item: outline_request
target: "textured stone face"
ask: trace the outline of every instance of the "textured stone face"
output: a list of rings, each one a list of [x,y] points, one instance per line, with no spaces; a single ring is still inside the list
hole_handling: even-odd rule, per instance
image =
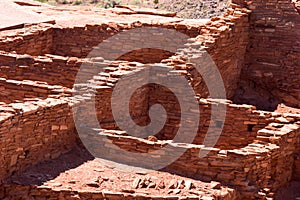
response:
[[[74,198],[85,199],[96,198],[129,199],[136,198],[143,199],[152,198],[165,199],[170,198],[201,199],[260,199],[273,198],[277,190],[293,180],[300,181],[300,123],[300,115],[291,113],[283,108],[277,112],[259,110],[255,107],[271,110],[281,102],[287,103],[291,112],[298,113],[292,107],[299,107],[299,33],[299,13],[289,1],[254,1],[250,5],[237,1],[231,6],[223,17],[217,17],[204,21],[194,21],[168,17],[157,11],[124,14],[117,9],[114,14],[103,11],[103,16],[95,11],[57,9],[65,14],[65,18],[57,18],[57,24],[38,24],[0,32],[0,184],[0,199],[22,197],[28,199],[35,196],[68,199]],[[130,116],[135,124],[145,126],[151,121],[149,111],[151,106],[159,104],[166,109],[166,122],[160,131],[144,138],[137,137],[121,129],[114,117],[111,99],[114,90],[122,78],[128,75],[134,76],[156,63],[169,70],[169,76],[179,76],[185,79],[195,92],[195,100],[200,111],[198,130],[192,143],[179,143],[174,139],[181,125],[181,103],[171,89],[155,84],[149,84],[139,88],[130,98],[129,108]],[[112,61],[100,57],[86,58],[96,45],[123,31],[146,26],[174,29],[189,36],[183,48],[179,48],[174,52],[145,48],[132,51]],[[151,159],[138,160],[134,157],[128,157],[125,164],[139,166],[161,157],[167,159],[174,157],[174,153],[183,150],[183,154],[174,162],[148,176],[147,172],[122,172],[99,163],[85,151],[77,133],[74,122],[74,112],[81,120],[75,121],[86,128],[94,124],[86,119],[94,113],[91,108],[95,108],[98,122],[102,129],[93,129],[88,136],[95,150],[104,153],[104,159],[115,161],[124,161],[125,154],[112,153],[120,149],[144,155],[154,153]],[[194,58],[200,55],[203,48],[207,51],[217,66],[225,86],[227,99],[212,99],[204,79],[192,62]],[[97,75],[87,71],[81,74],[89,81],[74,86],[76,76],[82,64],[95,67],[105,66]],[[212,114],[212,106],[226,106],[226,117],[224,123]],[[221,134],[215,146],[211,147],[203,145],[205,138],[213,137],[221,128]],[[58,17],[55,9],[40,9],[42,13]],[[92,89],[96,91],[95,104],[91,106],[92,99],[88,91]],[[86,23],[87,17],[95,14],[94,23]],[[74,154],[64,154],[75,148],[80,149]],[[209,152],[206,157],[198,157],[201,151]],[[78,21],[79,11],[83,13],[81,25]],[[191,127],[185,127],[186,136],[189,137]],[[185,105],[192,108],[192,102],[185,100]],[[120,48],[119,44],[111,44],[112,49]],[[205,70],[210,71],[209,65],[202,63]],[[125,109],[117,105],[118,110],[121,114]],[[173,148],[160,151],[168,144]],[[173,86],[179,89],[180,83],[175,82]],[[86,109],[79,107],[80,103],[85,103]],[[108,16],[112,17],[110,22],[104,20]],[[96,18],[104,21],[96,23]],[[134,87],[128,83],[127,88]],[[103,143],[108,140],[110,145]],[[201,181],[211,182],[207,184]]]
[[[299,43],[300,39],[299,34],[300,16],[294,4],[289,1],[253,1],[250,7],[252,7],[252,13],[250,17],[250,23],[249,42],[245,56],[246,60],[245,66],[243,67],[241,79],[241,89],[238,95],[239,102],[243,102],[256,105],[262,109],[276,109],[276,105],[281,102],[294,107],[299,107],[299,90],[300,81],[299,76],[300,72],[299,59]]]

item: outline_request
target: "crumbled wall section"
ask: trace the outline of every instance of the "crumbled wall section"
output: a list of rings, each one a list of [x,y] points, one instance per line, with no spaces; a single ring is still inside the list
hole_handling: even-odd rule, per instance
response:
[[[291,106],[300,107],[300,81],[299,77],[300,71],[300,16],[294,4],[289,0],[271,0],[261,1],[255,0],[247,6],[253,11],[250,18],[250,40],[246,54],[246,64],[243,68],[241,79],[241,87],[238,96],[239,104],[240,102],[253,104],[265,109],[272,109],[281,101]]]

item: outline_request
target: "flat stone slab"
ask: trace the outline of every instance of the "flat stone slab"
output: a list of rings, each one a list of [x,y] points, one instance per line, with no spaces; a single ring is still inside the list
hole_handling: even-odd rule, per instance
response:
[[[53,22],[55,21],[51,17],[41,14],[39,14],[35,12],[30,9],[31,6],[23,6],[18,4],[13,1],[9,0],[0,0],[0,31],[10,29],[22,27],[25,23],[33,24],[47,22]],[[32,7],[34,7],[38,6],[38,4],[35,6]]]

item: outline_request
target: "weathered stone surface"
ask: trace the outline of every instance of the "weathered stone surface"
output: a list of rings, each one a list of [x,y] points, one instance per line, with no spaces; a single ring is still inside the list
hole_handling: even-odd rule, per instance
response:
[[[247,4],[235,0],[223,17],[217,17],[204,21],[193,21],[159,16],[163,13],[153,13],[156,17],[138,14],[149,12],[140,10],[132,11],[135,15],[128,18],[128,24],[119,18],[113,18],[112,22],[90,23],[73,25],[74,21],[70,20],[70,24],[65,24],[59,19],[58,25],[44,24],[29,25],[23,28],[0,32],[0,139],[0,183],[5,182],[0,188],[0,199],[8,198],[12,199],[37,197],[41,198],[64,199],[76,198],[83,199],[98,199],[102,198],[121,199],[148,199],[157,195],[157,199],[198,199],[189,195],[196,195],[203,199],[269,199],[274,197],[276,191],[293,179],[299,181],[300,173],[299,155],[300,149],[300,116],[295,112],[290,114],[283,109],[276,112],[257,110],[255,106],[238,104],[229,100],[211,99],[204,81],[192,62],[196,55],[203,55],[199,48],[206,49],[214,61],[224,81],[227,97],[232,100],[236,93],[242,102],[249,97],[250,104],[265,103],[265,95],[271,103],[277,103],[273,96],[292,106],[299,106],[299,78],[298,67],[299,50],[298,35],[299,13],[295,10],[290,1],[254,1]],[[145,126],[149,121],[149,108],[156,103],[161,104],[167,112],[166,124],[160,132],[145,138],[133,137],[130,133],[120,129],[113,116],[111,104],[112,93],[119,80],[128,75],[133,76],[154,63],[158,63],[168,70],[168,76],[184,76],[194,90],[200,113],[200,124],[191,123],[191,127],[199,127],[192,144],[178,143],[174,139],[180,126],[180,105],[176,96],[169,89],[154,84],[139,88],[132,96],[129,105],[131,118],[138,125]],[[39,166],[41,162],[53,161],[78,145],[78,136],[75,128],[73,114],[78,113],[83,120],[91,115],[90,107],[83,111],[77,108],[80,102],[90,106],[91,96],[88,92],[94,88],[97,92],[95,97],[97,116],[102,129],[97,129],[91,137],[91,144],[95,143],[95,149],[107,153],[109,159],[124,159],[122,154],[113,154],[118,148],[131,152],[148,154],[162,149],[167,145],[173,146],[171,150],[162,151],[152,158],[171,158],[176,151],[184,150],[183,154],[175,161],[156,174],[142,172],[119,174],[116,169],[97,165],[87,171],[94,176],[84,174],[85,165],[83,161],[52,175],[33,173],[29,175],[40,181],[45,178],[45,186],[29,185],[24,181],[24,186],[15,184],[22,183],[22,178],[7,182],[15,174],[21,173],[24,169]],[[92,59],[85,58],[96,45],[108,38],[122,31],[145,26],[170,28],[187,34],[190,38],[183,47],[174,52],[144,49],[131,52],[120,57],[120,61],[111,61],[99,56]],[[82,63],[95,67],[104,67],[103,72],[91,73],[87,70],[83,75],[90,81],[73,86],[78,71]],[[226,106],[226,119],[224,123],[211,116],[211,105]],[[205,147],[202,143],[206,137],[212,137],[222,126],[222,132],[215,147]],[[141,165],[143,161],[128,158],[130,165]],[[109,140],[113,148],[99,144],[104,138]],[[68,15],[73,19],[79,14],[70,8]],[[209,151],[208,155],[203,158],[198,156],[200,151]],[[42,11],[55,16],[56,11]],[[118,44],[111,44],[112,48],[119,49]],[[123,113],[124,108],[118,106],[118,112]],[[175,87],[179,88],[181,83],[174,83]],[[81,125],[88,127],[92,121]],[[223,185],[233,185],[234,189],[229,188]],[[273,106],[267,102],[267,110]],[[190,128],[186,127],[185,132],[190,133]],[[77,94],[76,98],[72,97],[72,92]],[[83,11],[90,17],[91,12]],[[128,88],[134,86],[128,82]],[[254,93],[260,94],[260,100]],[[61,7],[58,11],[66,12]],[[212,132],[207,133],[209,126]],[[169,172],[175,173],[172,178]],[[205,180],[208,184],[198,181]],[[186,105],[192,104],[186,100]]]

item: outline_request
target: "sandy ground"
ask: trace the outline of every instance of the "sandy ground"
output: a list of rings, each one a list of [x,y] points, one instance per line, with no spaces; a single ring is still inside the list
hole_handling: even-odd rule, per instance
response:
[[[135,5],[135,6],[159,9],[176,12],[179,17],[186,18],[196,19],[205,18],[209,18],[222,15],[225,12],[229,2],[228,0],[188,0],[184,1],[180,0],[37,0],[39,1],[48,3],[54,5],[58,5],[67,4],[80,6],[83,5],[90,5],[98,7],[106,8],[110,8],[116,5]]]

